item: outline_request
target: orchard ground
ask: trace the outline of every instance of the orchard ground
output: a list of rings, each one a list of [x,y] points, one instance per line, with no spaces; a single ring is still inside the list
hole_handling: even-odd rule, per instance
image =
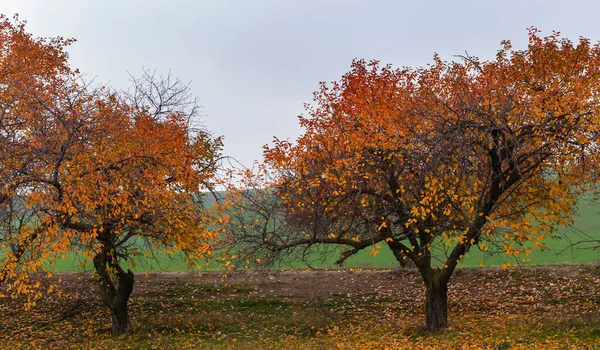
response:
[[[424,295],[423,284],[416,270],[314,270],[256,273],[233,273],[224,278],[221,273],[167,272],[136,275],[136,285],[130,303],[134,332],[127,337],[113,338],[110,334],[110,320],[108,310],[101,304],[89,275],[77,273],[59,273],[52,278],[62,278],[63,295],[44,298],[29,312],[23,312],[16,300],[0,299],[0,348],[11,349],[57,348],[107,349],[286,348],[370,348],[426,348],[445,349],[468,348],[509,349],[555,348],[594,349],[600,347],[600,265],[569,265],[507,268],[469,268],[459,270],[449,284],[449,307],[450,327],[441,333],[429,333],[424,328]]]

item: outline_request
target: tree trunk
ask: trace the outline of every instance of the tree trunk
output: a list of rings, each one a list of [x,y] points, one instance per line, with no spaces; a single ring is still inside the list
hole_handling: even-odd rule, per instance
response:
[[[106,252],[100,252],[94,259],[94,266],[99,277],[98,284],[102,300],[106,306],[110,309],[112,317],[112,332],[113,336],[117,336],[131,332],[132,328],[129,321],[128,308],[128,300],[133,290],[134,282],[134,274],[129,269],[126,273],[118,263],[113,262],[109,263]],[[118,287],[116,287],[111,278],[111,274],[107,271],[107,263],[113,269]]]
[[[113,305],[111,309],[112,319],[112,334],[116,336],[128,333],[133,330],[129,321],[128,308],[128,300],[133,290],[134,280],[134,275],[129,269],[127,273],[119,274],[119,285]]]
[[[118,308],[111,310],[112,316],[112,335],[117,336],[129,333],[132,329],[131,325],[129,321],[127,306],[126,305],[124,309]]]
[[[425,283],[426,287],[426,326],[429,331],[439,331],[448,327],[448,318],[447,295],[447,283],[439,283],[435,277],[434,280]]]
[[[427,254],[423,255],[416,255],[413,253],[407,255],[403,255],[398,247],[403,247],[402,245],[392,246],[393,241],[388,243],[397,260],[404,266],[404,261],[412,261],[420,273],[426,288],[426,326],[429,331],[439,331],[448,327],[447,289],[447,285],[449,277],[440,278],[440,270],[431,268],[431,255]],[[426,237],[421,240],[425,242],[424,246],[430,238]],[[404,251],[409,252],[408,248],[404,248]],[[406,259],[408,256],[409,260]]]

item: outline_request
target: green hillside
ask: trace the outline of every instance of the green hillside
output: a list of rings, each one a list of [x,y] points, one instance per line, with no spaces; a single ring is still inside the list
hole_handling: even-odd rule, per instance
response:
[[[558,229],[557,239],[547,239],[546,244],[550,250],[542,251],[536,250],[529,257],[531,261],[527,264],[541,265],[548,264],[569,264],[592,263],[600,262],[600,247],[594,250],[593,247],[600,245],[591,243],[574,245],[573,244],[581,241],[593,239],[600,241],[600,202],[595,202],[585,199],[580,202],[578,214],[573,227],[564,227]],[[344,267],[351,268],[389,268],[399,266],[388,248],[383,247],[377,255],[369,254],[370,248],[345,261]],[[154,262],[138,261],[134,271],[179,271],[188,269],[179,255],[169,256],[158,253]],[[492,266],[499,266],[506,262],[516,263],[515,259],[502,254],[491,256],[474,248],[461,263],[461,267]],[[324,260],[323,254],[317,251],[311,254],[310,267],[317,268],[338,268],[334,263],[338,258],[335,248]],[[58,260],[50,269],[56,271],[81,271],[83,263],[79,257],[68,256],[63,260]],[[299,260],[279,264],[273,267],[279,269],[308,268],[307,264]],[[209,264],[208,269],[219,269],[219,264]],[[438,256],[442,257],[443,253],[439,252]],[[92,267],[88,262],[87,267]]]
[[[539,265],[552,264],[575,264],[600,262],[600,202],[593,202],[588,197],[580,201],[576,220],[572,227],[562,227],[557,229],[557,238],[545,240],[546,245],[549,249],[544,251],[536,250],[529,256],[530,260],[527,264]],[[386,268],[398,266],[390,250],[383,247],[377,255],[369,255],[369,249],[347,260],[344,266],[354,268]],[[505,262],[518,263],[513,257],[508,257],[503,254],[499,254],[491,256],[476,249],[473,249],[461,263],[461,267],[474,267],[482,265],[487,267],[500,266]],[[315,261],[311,266],[323,268],[332,267],[336,259],[332,258],[324,262]],[[597,243],[575,243],[597,239]],[[302,262],[292,264],[292,267],[303,267]],[[438,256],[442,257],[443,253],[439,251]]]

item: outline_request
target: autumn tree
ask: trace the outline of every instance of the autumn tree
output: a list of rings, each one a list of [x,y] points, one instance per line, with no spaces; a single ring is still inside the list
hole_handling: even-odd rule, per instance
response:
[[[323,84],[300,122],[306,132],[295,142],[275,139],[273,147],[265,147],[265,161],[257,173],[248,171],[243,185],[231,198],[239,210],[233,214],[229,231],[241,254],[252,252],[271,260],[311,246],[343,246],[339,262],[367,248],[373,255],[382,247],[388,247],[401,265],[410,260],[419,271],[426,289],[426,325],[429,330],[440,330],[448,327],[447,310],[448,282],[459,263],[473,247],[486,251],[494,245],[510,256],[525,261],[533,249],[543,247],[544,239],[553,233],[553,227],[570,222],[578,196],[593,180],[590,175],[598,149],[597,137],[600,77],[600,47],[583,38],[574,43],[555,34],[541,38],[536,29],[530,29],[527,50],[513,50],[509,41],[503,43],[494,60],[484,61],[468,55],[454,62],[445,62],[436,57],[433,64],[424,68],[393,69],[375,62],[355,61],[350,72],[333,84]]]
[[[5,282],[9,275],[8,271],[15,269],[15,264],[20,260],[29,241],[28,237],[19,235],[20,230],[24,227],[23,223],[34,216],[26,211],[22,204],[23,187],[27,187],[27,180],[23,173],[25,168],[31,165],[34,155],[28,144],[28,116],[41,114],[42,106],[50,103],[49,97],[63,86],[65,76],[73,77],[73,73],[66,63],[68,55],[61,49],[70,44],[70,40],[59,38],[45,40],[32,38],[24,29],[24,24],[15,19],[15,24],[5,17],[0,15],[0,152],[0,223],[2,227],[2,235],[0,239],[4,265],[0,278],[0,282]]]
[[[26,295],[32,303],[45,292],[33,277],[56,259],[75,253],[93,265],[102,301],[111,310],[113,334],[127,333],[131,328],[127,305],[134,286],[134,275],[127,266],[157,250],[169,254],[181,251],[192,264],[210,251],[218,229],[210,228],[216,218],[202,206],[203,193],[214,185],[220,157],[221,139],[194,125],[197,109],[188,87],[179,80],[146,74],[135,80],[133,90],[128,93],[115,93],[103,88],[92,88],[77,81],[77,73],[69,68],[64,47],[71,41],[60,39],[37,39],[26,33],[22,24],[15,25],[2,17],[2,50],[0,78],[2,112],[0,122],[0,178],[2,206],[0,249],[2,253],[0,279],[4,293],[13,296]]]

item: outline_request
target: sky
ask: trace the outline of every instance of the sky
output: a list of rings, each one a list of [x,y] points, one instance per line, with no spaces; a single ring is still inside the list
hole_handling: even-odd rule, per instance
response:
[[[18,13],[21,19],[27,21],[27,30],[35,35],[44,37],[59,36],[78,39],[68,50],[71,66],[80,70],[86,77],[121,90],[129,87],[129,74],[139,75],[144,67],[165,74],[169,72],[189,83],[202,106],[203,124],[216,135],[224,135],[224,153],[247,166],[262,158],[262,148],[275,137],[294,141],[301,133],[297,118],[304,110],[304,104],[310,102],[321,81],[335,81],[348,71],[353,58],[375,59],[395,67],[428,65],[435,52],[448,61],[465,52],[484,59],[492,59],[503,40],[508,38],[516,49],[527,47],[527,27],[536,26],[545,35],[555,30],[574,40],[583,35],[595,42],[600,41],[600,26],[597,19],[600,1],[543,1],[529,0],[479,1],[287,0],[196,0],[117,0],[0,0],[0,12],[9,16]]]

